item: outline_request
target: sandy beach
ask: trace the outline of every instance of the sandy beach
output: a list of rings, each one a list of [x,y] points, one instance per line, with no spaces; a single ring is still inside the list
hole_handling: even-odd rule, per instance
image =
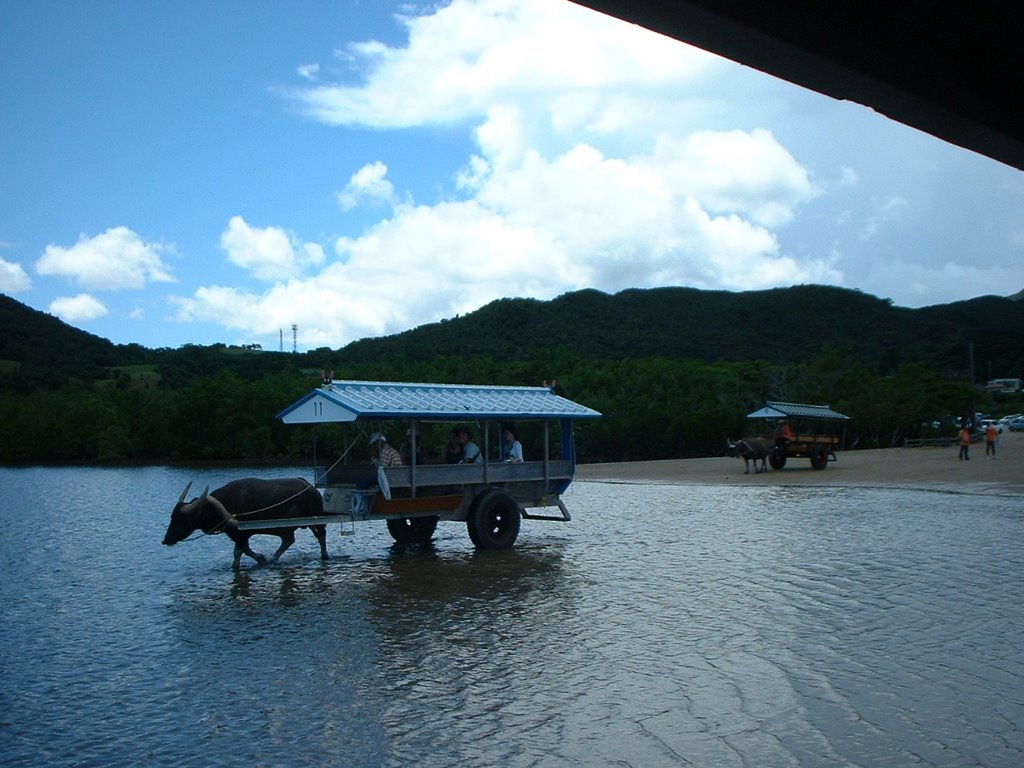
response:
[[[820,471],[812,470],[807,459],[791,459],[785,468],[758,474],[745,474],[743,459],[723,457],[695,459],[579,465],[575,478],[582,480],[634,483],[701,484],[711,485],[740,484],[786,486],[863,487],[899,487],[951,492],[1024,496],[1024,433],[1003,432],[998,442],[996,459],[985,456],[985,442],[974,443],[970,450],[970,461],[959,461],[957,446],[902,448],[838,452],[836,460]]]

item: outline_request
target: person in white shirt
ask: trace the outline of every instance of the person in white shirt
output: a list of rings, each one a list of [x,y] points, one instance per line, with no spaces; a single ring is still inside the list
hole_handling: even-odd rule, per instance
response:
[[[520,463],[524,462],[522,445],[518,439],[517,431],[513,425],[509,424],[505,424],[502,428],[503,441],[502,446],[502,456],[505,462],[512,463]]]
[[[460,443],[462,444],[462,459],[459,463],[466,464],[482,462],[482,456],[479,448],[476,443],[472,441],[472,435],[469,429],[465,427],[460,427],[458,431]]]

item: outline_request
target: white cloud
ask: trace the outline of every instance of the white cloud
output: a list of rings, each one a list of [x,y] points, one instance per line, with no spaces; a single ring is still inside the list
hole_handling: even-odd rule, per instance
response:
[[[0,257],[0,292],[10,295],[28,290],[31,286],[31,279],[21,265],[15,262],[10,262]]]
[[[173,253],[173,247],[159,243],[147,243],[127,227],[114,227],[95,237],[81,236],[76,244],[67,248],[52,244],[47,246],[34,266],[38,274],[46,276],[59,276],[67,278],[71,283],[93,290],[142,289],[148,282],[175,282],[162,258],[164,253]]]
[[[611,91],[642,93],[713,68],[717,59],[709,54],[571,3],[546,0],[456,0],[428,16],[404,18],[409,38],[408,47],[396,50],[376,41],[353,43],[338,53],[339,58],[366,77],[363,85],[327,84],[291,93],[317,119],[330,124],[393,127],[459,122],[485,114],[496,102],[527,99],[548,104],[559,98],[559,109],[573,112],[568,95],[573,93],[589,104],[576,119],[590,121],[599,116],[614,125],[617,101],[609,111],[601,104]]]
[[[868,240],[874,237],[883,228],[897,222],[901,219],[909,204],[907,200],[897,195],[891,195],[881,199],[872,199],[871,203],[872,211],[865,221],[860,231],[859,236],[861,240]]]
[[[368,71],[364,86],[323,86],[296,93],[320,120],[331,123],[384,127],[476,119],[469,127],[478,149],[452,177],[462,198],[417,205],[408,194],[396,191],[381,160],[362,165],[336,196],[342,211],[367,203],[390,205],[391,215],[360,234],[338,239],[335,257],[316,274],[303,275],[297,267],[299,246],[281,228],[255,229],[236,216],[221,241],[231,260],[265,280],[281,280],[261,293],[211,285],[177,301],[180,321],[213,321],[239,331],[242,337],[273,336],[297,322],[304,344],[339,346],[359,337],[389,333],[475,309],[493,299],[510,296],[553,297],[570,290],[593,287],[612,292],[625,288],[675,285],[742,290],[810,282],[841,282],[836,256],[799,258],[781,252],[776,229],[791,221],[800,207],[822,193],[809,172],[767,129],[686,131],[686,86],[720,65],[711,55],[568,3],[456,0],[433,15],[408,19],[409,48],[395,49],[373,42],[348,47],[342,54]]]
[[[315,243],[302,243],[279,227],[260,228],[251,226],[240,216],[235,216],[230,219],[227,229],[221,235],[220,245],[232,263],[248,271],[259,280],[269,281],[292,278],[301,274],[310,267],[321,265],[325,259],[323,247]]]
[[[376,203],[394,206],[398,203],[393,185],[386,177],[388,169],[384,163],[378,161],[366,165],[353,174],[343,190],[336,194],[339,204],[343,211],[351,210],[361,203]]]
[[[50,313],[69,323],[87,322],[108,315],[108,310],[104,304],[89,294],[79,294],[73,297],[60,297],[51,302],[49,306]]]
[[[773,227],[785,224],[793,218],[795,208],[817,196],[820,192],[811,181],[808,172],[775,139],[769,131],[757,129],[750,132],[735,130],[722,132],[706,130],[693,133],[679,139],[667,134],[660,137],[653,162],[672,182],[673,186],[700,200],[703,206],[714,213],[736,213],[750,217],[754,222]]]
[[[315,63],[311,64],[305,64],[297,67],[296,71],[299,76],[307,80],[314,81],[316,80],[320,69],[320,65]]]
[[[483,155],[476,156],[471,199],[402,207],[358,237],[340,237],[335,246],[337,258],[317,274],[276,285],[261,294],[217,286],[200,289],[190,298],[179,300],[178,320],[212,321],[240,331],[242,337],[270,336],[299,323],[303,344],[339,346],[359,337],[390,333],[475,309],[494,299],[509,296],[551,298],[568,290],[595,287],[611,292],[627,287],[683,285],[711,288],[749,289],[806,282],[831,282],[842,279],[831,261],[801,261],[779,253],[777,238],[770,229],[737,213],[719,214],[708,211],[693,194],[695,184],[661,155],[624,159],[606,157],[595,148],[582,145],[549,160],[527,150],[520,165],[495,169]],[[806,177],[778,159],[778,146],[769,141],[763,144],[776,174],[764,173],[764,182],[778,197],[781,212],[809,193]],[[733,207],[765,210],[752,187]],[[371,187],[384,176],[384,166],[377,164],[361,178]],[[766,218],[785,219],[777,210]],[[758,155],[754,151],[747,158],[756,165]]]

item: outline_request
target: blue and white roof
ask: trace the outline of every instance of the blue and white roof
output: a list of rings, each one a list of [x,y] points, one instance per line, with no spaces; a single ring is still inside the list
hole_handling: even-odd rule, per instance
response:
[[[834,420],[848,420],[849,417],[831,409],[828,405],[814,405],[795,403],[768,401],[765,407],[747,415],[747,418],[804,418]]]
[[[430,419],[439,420],[502,419],[517,420],[559,418],[580,419],[601,417],[599,412],[555,394],[547,387],[525,387],[358,381],[331,381],[287,407],[276,416],[289,424],[340,422],[379,419]]]

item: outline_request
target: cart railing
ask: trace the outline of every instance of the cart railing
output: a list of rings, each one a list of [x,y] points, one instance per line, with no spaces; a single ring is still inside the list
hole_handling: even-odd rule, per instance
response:
[[[573,467],[569,460],[531,461],[519,463],[457,464],[431,464],[384,468],[389,486],[393,489],[408,489],[415,490],[456,485],[488,485],[492,484],[550,482],[556,487],[564,485],[573,478]],[[343,486],[354,485],[365,478],[374,476],[377,470],[372,464],[340,465],[327,471],[323,468],[317,468],[315,484],[319,487]]]

